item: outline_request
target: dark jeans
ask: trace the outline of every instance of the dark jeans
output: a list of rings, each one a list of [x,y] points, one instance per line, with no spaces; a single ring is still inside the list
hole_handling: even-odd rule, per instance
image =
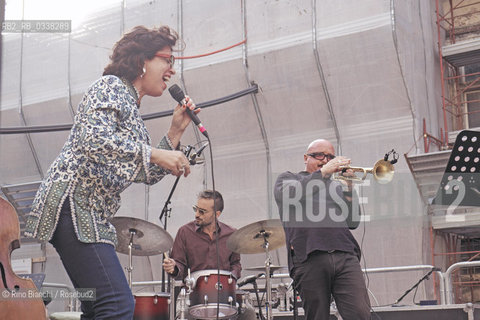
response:
[[[331,252],[315,251],[308,256],[307,260],[300,264],[293,255],[294,270],[293,271],[293,278],[304,304],[305,318],[309,320],[328,320],[330,316],[330,310],[331,296],[333,295],[338,310],[343,320],[363,320],[370,319],[370,304],[365,283],[358,258],[354,255],[349,253],[337,251]]]
[[[73,227],[70,208],[67,198],[62,208],[58,224],[54,234],[50,241],[57,251],[68,274],[75,288],[91,288],[95,289],[96,297],[95,301],[82,301],[81,305],[81,309],[83,313],[81,319],[113,319],[117,320],[121,319],[130,320],[133,318],[134,305],[134,300],[124,273],[113,246],[109,244],[101,243],[95,243],[89,244],[80,242],[77,238]]]

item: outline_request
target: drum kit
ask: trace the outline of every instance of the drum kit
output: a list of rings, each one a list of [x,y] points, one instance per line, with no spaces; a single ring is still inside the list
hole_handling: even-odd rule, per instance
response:
[[[187,290],[182,288],[177,306],[180,312],[175,317],[170,297],[172,293],[134,293],[135,303],[134,320],[158,319],[165,320],[180,318],[197,319],[230,319],[238,317],[249,303],[247,291],[237,290],[236,278],[229,271],[219,270],[203,270],[194,272],[185,279]],[[280,220],[263,220],[248,225],[235,231],[226,243],[229,249],[240,254],[251,254],[266,253],[265,265],[248,268],[246,270],[259,271],[265,271],[266,295],[265,308],[267,320],[272,319],[271,282],[271,274],[282,267],[272,265],[270,251],[285,245],[285,235]],[[128,217],[114,217],[110,221],[116,228],[118,243],[116,250],[121,253],[128,255],[129,266],[125,268],[127,272],[129,285],[132,289],[133,256],[150,256],[168,252],[173,245],[173,239],[162,227],[144,220]]]
[[[173,240],[170,234],[161,227],[157,225],[144,220],[130,217],[114,217],[109,221],[116,229],[118,243],[115,249],[119,252],[128,255],[128,267],[126,267],[128,282],[132,290],[133,256],[149,256],[161,254],[170,250],[173,244]],[[135,303],[134,316],[134,320],[169,320],[169,309],[170,293],[165,293],[138,293],[134,294]]]

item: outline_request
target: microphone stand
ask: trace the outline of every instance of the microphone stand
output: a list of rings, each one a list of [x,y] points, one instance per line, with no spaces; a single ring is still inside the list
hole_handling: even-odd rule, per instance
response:
[[[259,314],[260,320],[265,320],[265,317],[263,315],[261,303],[259,296],[258,286],[256,281],[257,280],[253,281],[253,285],[255,292],[257,300],[259,310]]]
[[[392,306],[394,306],[398,304],[404,297],[414,289],[419,286],[421,282],[428,279],[431,274],[435,271],[435,268],[433,268],[425,275],[413,286],[404,293],[400,298],[396,300]]]
[[[168,196],[166,200],[159,218],[160,221],[163,222],[163,226],[164,230],[167,230],[167,220],[170,215],[172,209],[168,207],[171,203],[171,199],[178,183],[181,176],[180,174],[176,179]],[[162,286],[161,288],[162,292],[165,292],[165,271],[162,265]],[[188,158],[192,150],[192,146],[188,145],[185,150],[185,156]],[[170,275],[168,278],[168,285],[170,288]],[[175,293],[171,292],[172,296]],[[162,221],[162,218],[164,218],[164,221]]]

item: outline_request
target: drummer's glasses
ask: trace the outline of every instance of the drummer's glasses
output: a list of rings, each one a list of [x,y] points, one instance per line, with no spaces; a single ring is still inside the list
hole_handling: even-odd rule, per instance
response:
[[[198,212],[203,215],[204,214],[208,212],[210,210],[199,208],[198,206],[194,205],[192,205],[193,211],[195,212],[199,211]]]
[[[308,153],[307,156],[313,157],[315,159],[320,161],[325,159],[326,157],[328,161],[329,161],[335,158],[335,155],[330,154],[326,154],[322,152],[318,152],[314,153]]]

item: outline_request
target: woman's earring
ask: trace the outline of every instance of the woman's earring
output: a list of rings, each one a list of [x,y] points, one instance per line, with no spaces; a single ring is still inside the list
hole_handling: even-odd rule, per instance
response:
[[[145,65],[142,70],[143,72],[140,76],[142,79],[143,77],[146,72],[146,70]]]

